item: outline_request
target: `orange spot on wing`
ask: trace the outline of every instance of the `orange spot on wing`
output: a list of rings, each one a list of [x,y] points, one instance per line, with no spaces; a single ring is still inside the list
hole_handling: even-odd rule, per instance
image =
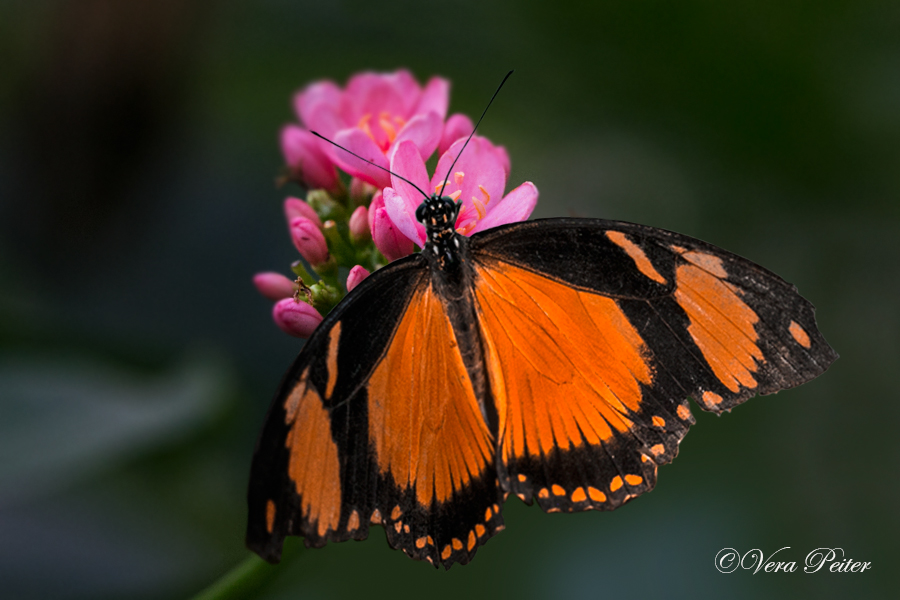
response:
[[[520,482],[524,482],[528,479],[527,478],[526,476],[522,474],[518,474],[518,479]]]
[[[662,444],[656,444],[650,448],[652,454],[657,457],[665,453],[665,446]]]
[[[369,521],[373,524],[382,524],[383,520],[379,509],[375,509],[372,514]]]
[[[485,512],[485,522],[489,521],[491,518],[493,514],[492,509],[488,507]]]
[[[553,484],[551,489],[552,489],[553,494],[559,496],[564,496],[566,495],[566,491],[563,487],[556,484]]]
[[[434,542],[433,538],[429,535],[427,537],[427,541],[428,545],[433,546],[434,546]]]
[[[400,505],[396,505],[392,511],[390,516],[391,520],[395,520],[399,519],[402,514],[402,509],[398,506]]]
[[[642,274],[658,283],[663,284],[667,283],[666,279],[657,271],[646,255],[642,248],[633,242],[621,231],[606,231],[607,238],[625,251],[633,261]]]
[[[486,348],[485,357],[491,389],[494,393],[506,461],[512,456],[544,456],[556,448],[564,450],[586,443],[597,444],[611,439],[614,431],[627,431],[633,424],[627,415],[638,410],[641,403],[640,384],[650,384],[652,375],[644,342],[615,301],[606,297],[578,290],[545,277],[505,263],[492,261],[476,265],[476,302],[481,330]]]
[[[651,420],[654,426],[662,428],[665,427],[665,420],[661,417],[657,416],[653,416]]]
[[[687,406],[683,405],[679,405],[676,411],[679,418],[686,421],[690,419],[691,415],[690,410]]]
[[[721,403],[723,399],[720,395],[710,391],[705,391],[702,395],[703,402],[709,405],[717,405]]]
[[[341,506],[340,469],[337,446],[332,438],[330,417],[314,387],[307,382],[304,372],[285,404],[293,408],[286,418],[291,426],[285,444],[289,452],[288,474],[295,487],[296,492],[301,498],[302,515],[311,523],[317,523],[318,536],[324,536],[328,529],[335,529],[339,522]]]
[[[538,493],[539,498],[545,499],[549,497],[549,492],[547,488],[542,488]]]
[[[625,482],[632,486],[636,486],[640,485],[643,481],[643,477],[636,475],[625,475]]]
[[[723,262],[719,257],[712,255],[696,251],[692,251],[681,254],[684,259],[706,271],[718,278],[723,279],[727,277],[727,272],[724,267]]]
[[[397,521],[394,525],[394,528],[397,533],[401,533],[400,532],[402,528],[403,524],[401,521]]]
[[[451,555],[452,551],[450,544],[446,545],[441,554],[441,559],[446,560]]]
[[[462,541],[457,538],[452,538],[451,542],[453,549],[457,550],[461,550],[463,546],[463,545]]]
[[[571,496],[571,500],[576,503],[584,501],[587,499],[587,496],[583,488],[584,487],[577,487],[573,492]]]
[[[415,544],[417,548],[421,549],[425,547],[427,539],[426,537],[421,537],[416,540]]]
[[[271,534],[273,530],[276,513],[276,506],[273,500],[269,499],[266,504],[266,528],[268,533]]]
[[[605,502],[607,498],[605,493],[598,489],[593,487],[588,487],[588,494],[591,499],[596,502]]]
[[[478,537],[482,537],[486,532],[486,530],[484,526],[480,524],[476,524],[475,526],[475,530]]]
[[[789,332],[798,344],[807,349],[811,348],[811,342],[807,333],[801,325],[792,320],[789,327]]]
[[[330,398],[333,392],[338,376],[338,365],[337,361],[340,335],[341,329],[341,323],[339,320],[334,326],[329,333],[328,353],[326,363],[328,375],[325,397]]]
[[[716,277],[715,266],[721,267],[721,262],[718,258],[697,253],[687,253],[706,258],[707,266],[682,265],[677,268],[675,298],[690,320],[688,331],[715,375],[730,391],[737,392],[741,387],[754,388],[758,385],[752,374],[758,370],[757,361],[763,362],[763,354],[756,343],[758,336],[754,326],[760,318],[738,295],[733,288]]]
[[[476,543],[476,536],[474,531],[470,531],[469,534],[467,544],[467,551],[471,551],[474,547]]]
[[[389,473],[400,487],[406,489],[415,486],[417,502],[428,508],[432,501],[444,502],[481,473],[493,458],[493,439],[484,421],[446,313],[429,285],[414,295],[383,358],[372,374],[368,387],[369,431],[381,473]],[[428,357],[428,368],[422,368],[423,357]]]
[[[623,486],[623,482],[621,477],[617,475],[612,480],[610,484],[610,491],[615,492]]]
[[[349,518],[348,517],[347,531],[351,532],[359,528],[360,524],[360,519],[359,514],[357,510],[353,510]]]

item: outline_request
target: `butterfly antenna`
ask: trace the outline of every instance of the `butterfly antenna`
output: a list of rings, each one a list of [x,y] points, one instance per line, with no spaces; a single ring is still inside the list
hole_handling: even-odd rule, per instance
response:
[[[443,192],[455,165],[467,145],[473,136],[484,117],[487,111],[503,86],[508,78],[513,74],[514,70],[510,70],[505,76],[494,93],[487,105],[478,121],[455,159],[451,165],[445,177],[440,191],[439,196],[443,196]]]
[[[425,199],[429,199],[429,196],[411,181],[395,173],[394,172],[379,165],[370,160],[366,159],[331,140],[314,131],[309,131],[315,136],[360,159],[369,164],[389,173],[414,187],[418,191],[422,194]]]

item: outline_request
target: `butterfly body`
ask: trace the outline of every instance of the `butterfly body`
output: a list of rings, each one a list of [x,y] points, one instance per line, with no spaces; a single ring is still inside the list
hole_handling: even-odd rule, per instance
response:
[[[693,420],[687,400],[692,396],[703,409],[721,413],[754,396],[792,387],[820,375],[837,356],[817,331],[812,306],[789,284],[754,263],[703,242],[663,230],[621,222],[586,219],[548,219],[504,226],[465,238],[453,230],[458,207],[450,198],[430,197],[416,211],[428,234],[424,251],[395,262],[364,280],[324,321],[307,342],[276,394],[254,456],[249,493],[248,545],[269,561],[277,561],[285,535],[303,535],[310,546],[366,537],[371,524],[383,525],[390,545],[436,566],[469,562],[478,547],[503,528],[502,505],[508,493],[548,511],[612,510],[655,486],[658,465],[671,461]]]

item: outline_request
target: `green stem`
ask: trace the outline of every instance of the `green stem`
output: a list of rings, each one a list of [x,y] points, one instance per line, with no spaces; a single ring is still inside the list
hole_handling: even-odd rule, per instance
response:
[[[271,582],[274,572],[279,566],[269,564],[254,554],[250,556],[222,576],[206,588],[194,596],[191,600],[226,600],[249,597]],[[282,559],[282,564],[291,558],[298,556],[298,552],[286,552]]]

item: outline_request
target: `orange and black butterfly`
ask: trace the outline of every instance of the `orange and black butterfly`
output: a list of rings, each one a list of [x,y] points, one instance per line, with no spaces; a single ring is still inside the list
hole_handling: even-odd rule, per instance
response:
[[[692,396],[703,410],[722,413],[754,396],[797,386],[821,374],[838,357],[816,328],[813,306],[778,276],[745,259],[698,240],[664,230],[622,222],[587,219],[551,219],[511,224],[464,238],[453,230],[459,205],[449,198],[433,195],[416,212],[428,235],[423,251],[395,262],[369,276],[321,323],[287,373],[272,404],[253,459],[249,491],[248,546],[268,561],[278,562],[285,535],[303,535],[307,546],[367,537],[373,524],[383,526],[390,546],[436,566],[470,562],[479,546],[503,529],[502,506],[509,493],[548,512],[614,509],[655,486],[658,466],[672,461],[693,419],[687,400]]]

